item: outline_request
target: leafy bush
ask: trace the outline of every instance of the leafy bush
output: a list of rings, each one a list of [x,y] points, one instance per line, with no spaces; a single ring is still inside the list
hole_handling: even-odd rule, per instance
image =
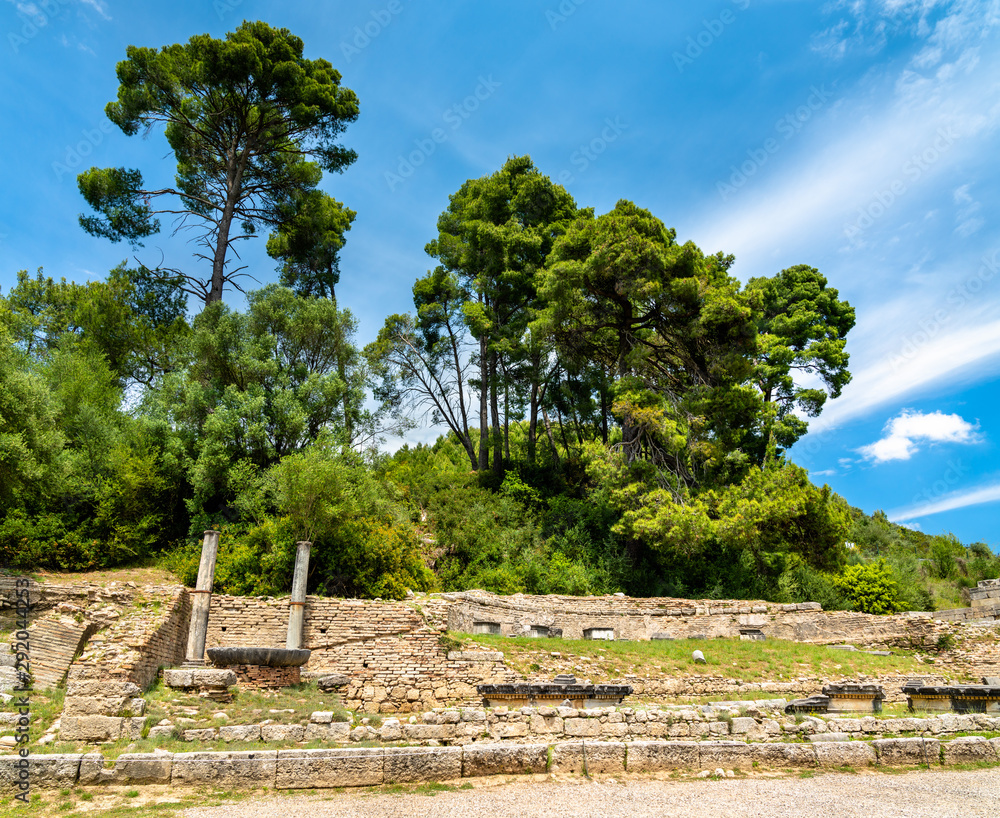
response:
[[[836,583],[855,609],[866,613],[879,614],[888,614],[903,610],[899,597],[898,587],[884,558],[872,563],[846,566],[841,576],[837,577]]]

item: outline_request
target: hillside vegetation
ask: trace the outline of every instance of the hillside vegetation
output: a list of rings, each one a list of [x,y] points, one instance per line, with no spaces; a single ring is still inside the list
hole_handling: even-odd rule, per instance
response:
[[[452,196],[426,249],[436,266],[413,284],[414,313],[388,316],[376,339],[361,350],[355,343],[356,321],[336,300],[337,257],[346,222],[326,223],[322,207],[272,245],[282,282],[248,292],[243,312],[212,298],[192,317],[184,294],[192,279],[170,271],[117,267],[104,280],[80,284],[22,272],[0,306],[0,566],[75,571],[159,563],[193,584],[203,530],[218,527],[223,535],[214,588],[234,594],[280,594],[289,591],[297,539],[313,541],[310,593],[399,599],[411,590],[482,588],[499,593],[607,594],[807,601],[876,613],[960,606],[965,588],[1000,573],[1000,560],[984,545],[910,531],[855,509],[788,459],[788,451],[850,378],[844,339],[855,323],[854,310],[816,269],[803,264],[743,284],[729,274],[734,258],[683,242],[652,213],[624,200],[603,216],[581,206],[524,157],[511,157],[497,173],[468,181]],[[390,456],[376,448],[385,435],[430,418],[449,430],[431,446],[404,447]]]

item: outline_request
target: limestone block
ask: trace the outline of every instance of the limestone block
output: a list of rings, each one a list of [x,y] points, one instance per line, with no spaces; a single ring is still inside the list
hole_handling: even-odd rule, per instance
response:
[[[403,737],[402,727],[397,719],[387,719],[379,729],[379,740],[383,742],[400,741]]]
[[[924,729],[923,720],[915,718],[900,718],[890,722],[892,732],[900,733],[907,732],[923,732]]]
[[[461,719],[463,722],[482,723],[486,723],[486,714],[484,711],[471,709],[464,709],[460,711]]]
[[[861,719],[830,719],[826,724],[826,729],[836,733],[861,733]]]
[[[346,748],[342,749],[292,750],[278,751],[275,787],[281,789],[291,789],[381,785],[384,780],[384,750],[380,748]]]
[[[163,726],[155,726],[150,729],[148,735],[149,738],[168,737],[172,735],[175,727],[168,725]]]
[[[304,740],[305,734],[305,727],[301,725],[265,724],[261,726],[261,739],[266,742],[300,741]]]
[[[164,685],[171,688],[185,688],[193,686],[192,673],[191,669],[172,668],[163,670],[162,675]]]
[[[463,747],[463,777],[470,777],[501,774],[544,773],[547,767],[548,745],[474,744]]]
[[[384,749],[384,783],[397,783],[451,780],[461,778],[463,751],[461,747],[400,747]]]
[[[329,724],[333,722],[334,715],[333,711],[313,711],[310,716],[310,722],[316,724]]]
[[[509,722],[498,724],[495,729],[496,738],[505,739],[525,737],[529,735],[529,724],[522,722]]]
[[[212,785],[229,788],[250,789],[275,786],[275,777],[277,750],[242,752],[202,752],[174,754],[171,771],[171,784],[189,786]]]
[[[127,739],[134,740],[138,740],[142,738],[142,734],[145,727],[145,719],[142,717],[126,717],[122,719],[122,730],[121,737]]]
[[[756,720],[749,717],[740,717],[732,719],[730,731],[733,735],[737,735],[746,734],[758,727]]]
[[[699,764],[702,768],[715,769],[720,768],[728,770],[751,769],[754,758],[753,753],[753,746],[742,742],[716,741],[699,743]]]
[[[842,732],[828,732],[826,733],[816,734],[808,736],[809,742],[842,742],[849,741],[851,737],[847,734]]]
[[[943,764],[950,765],[983,762],[989,762],[994,763],[998,761],[996,748],[984,737],[971,736],[969,737],[962,737],[943,743]]]
[[[727,722],[723,721],[713,721],[708,724],[710,735],[729,735],[729,726]]]
[[[755,762],[760,767],[780,769],[787,768],[810,768],[818,765],[816,752],[813,746],[805,744],[777,743],[761,743],[748,745],[750,749],[751,765]]]
[[[853,768],[872,767],[876,765],[876,756],[874,748],[867,742],[821,742],[813,746],[818,763],[821,767],[830,768],[838,768],[844,766],[848,766]]]
[[[77,697],[66,697],[62,715],[72,717],[98,715],[115,716],[120,715],[128,699],[124,697],[81,696]]]
[[[537,714],[530,717],[530,731],[534,734],[558,734],[563,732],[563,720],[555,716],[545,716]]]
[[[939,760],[940,741],[936,739],[918,738],[897,738],[893,739],[880,739],[873,742],[879,765],[886,765],[936,764]]]
[[[601,729],[602,725],[598,719],[588,718],[566,718],[564,721],[564,731],[567,736],[580,737],[597,737],[601,735]]]
[[[237,677],[234,671],[228,668],[196,668],[191,670],[191,682],[192,686],[203,687],[229,687],[237,684]]]
[[[628,744],[627,767],[628,772],[654,772],[681,769],[695,769],[699,764],[699,744],[695,742],[677,741],[666,742],[636,741]]]
[[[434,739],[437,740],[446,740],[456,736],[456,731],[454,725],[446,724],[402,724],[403,740],[414,741],[418,741]]]
[[[146,711],[146,700],[139,697],[134,697],[127,700],[126,701],[123,707],[122,712],[130,716],[136,717],[143,716]]]
[[[227,742],[238,741],[252,742],[261,740],[261,728],[259,724],[245,724],[241,725],[224,725],[219,728],[219,738]]]
[[[81,741],[91,743],[115,741],[122,737],[123,729],[123,718],[115,716],[91,715],[87,716],[63,716],[60,721],[59,736],[60,741]]]
[[[329,727],[329,737],[332,742],[348,742],[350,735],[351,725],[347,722],[334,722]]]
[[[142,692],[137,685],[131,682],[92,680],[73,680],[67,682],[66,699],[78,697],[89,697],[110,698],[119,697],[123,699],[139,696]]]
[[[105,767],[105,760],[102,754],[98,753],[84,754],[81,759],[78,780],[79,784],[85,786],[102,783]]]
[[[551,772],[557,772],[581,774],[621,774],[625,771],[626,744],[617,742],[602,742],[578,741],[576,742],[564,742],[553,745]]]
[[[17,755],[0,757],[0,791],[7,793],[21,791],[16,787],[20,781],[27,780],[32,788],[50,789],[73,786],[77,782],[82,754],[64,754],[42,755],[30,754],[27,760],[27,768],[26,779],[22,772],[21,762],[25,760]]]
[[[627,735],[629,731],[629,725],[625,723],[605,723],[601,725],[601,735],[608,737],[623,737]]]
[[[105,780],[99,782],[125,785],[142,784],[169,784],[171,779],[171,771],[173,754],[159,753],[139,753],[135,754],[123,754],[116,759],[113,768],[103,771]]]
[[[191,729],[183,731],[183,739],[186,741],[215,741],[219,736],[218,728],[204,728],[202,729]]]
[[[307,742],[317,741],[328,742],[330,737],[330,724],[324,724],[311,723],[305,725],[304,740]]]

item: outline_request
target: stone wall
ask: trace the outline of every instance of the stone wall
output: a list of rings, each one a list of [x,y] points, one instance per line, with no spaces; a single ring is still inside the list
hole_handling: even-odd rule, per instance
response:
[[[703,706],[591,708],[578,709],[570,707],[474,708],[439,709],[403,718],[389,717],[378,724],[325,723],[332,714],[317,710],[306,725],[234,724],[213,728],[184,730],[182,734],[186,741],[320,741],[337,744],[366,742],[457,746],[502,741],[523,743],[580,739],[636,741],[667,738],[701,741],[722,739],[761,742],[800,740],[872,740],[888,736],[941,737],[980,732],[991,734],[1000,731],[1000,714],[941,714],[918,717],[886,718],[872,714],[792,716],[784,713],[785,699],[719,703]]]
[[[965,737],[945,742],[931,738],[889,738],[869,742],[771,743],[749,744],[737,741],[569,741],[523,745],[475,744],[462,747],[416,747],[301,749],[271,751],[121,754],[109,768],[100,754],[34,755],[23,761],[12,757],[0,759],[0,792],[17,793],[20,781],[26,790],[102,786],[159,785],[281,790],[366,786],[415,782],[447,781],[496,775],[561,773],[565,774],[606,775],[704,770],[813,769],[866,768],[982,764],[997,764],[1000,759],[1000,739]]]
[[[642,640],[661,638],[739,638],[741,630],[759,630],[768,638],[823,644],[846,642],[861,645],[933,646],[942,633],[951,632],[946,623],[935,620],[932,614],[912,612],[890,616],[880,616],[850,612],[824,612],[818,603],[781,604],[743,601],[697,601],[664,598],[640,599],[613,596],[584,598],[560,596],[525,596],[501,597],[480,591],[442,595],[452,603],[448,611],[448,628],[454,631],[473,633],[490,625],[498,626],[501,634],[509,636],[528,635],[533,628],[561,629],[563,638],[583,639],[590,628],[613,631],[615,639]]]
[[[120,608],[129,606],[139,587],[134,583],[111,583],[105,586],[88,583],[49,584],[30,580],[29,589],[29,622],[33,622],[53,610],[72,615],[80,613],[89,621],[102,626],[108,624],[119,615]],[[0,574],[0,629],[9,629],[13,626],[15,612],[13,602],[16,577]]]
[[[448,703],[478,701],[475,686],[482,683],[499,683],[517,678],[504,667],[502,654],[490,651],[452,651],[444,633],[449,601],[433,597],[411,602],[364,601],[306,596],[303,646],[313,652],[302,673],[308,678],[336,672],[348,676],[350,681],[341,693],[346,707],[367,712],[395,713],[422,710]],[[288,598],[254,598],[214,595],[211,604],[206,648],[252,645],[283,647],[287,633]]]
[[[95,742],[113,741],[123,737],[139,739],[143,727],[145,706],[140,694],[155,680],[158,668],[179,664],[184,658],[190,614],[190,597],[184,588],[147,586],[131,598],[129,606],[121,611],[113,623],[92,637],[83,653],[69,670],[60,737],[64,740]]]
[[[159,667],[176,665],[183,660],[190,617],[190,597],[182,586],[147,586],[132,596],[111,624],[101,630],[90,639],[83,653],[70,670],[68,680],[101,679],[131,682],[144,689],[152,683]]]
[[[976,588],[970,590],[970,600],[972,608],[994,608],[1000,606],[1000,579],[993,579],[979,581]]]

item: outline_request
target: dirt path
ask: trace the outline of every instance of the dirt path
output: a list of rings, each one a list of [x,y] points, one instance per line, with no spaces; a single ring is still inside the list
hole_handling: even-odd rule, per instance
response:
[[[401,815],[410,818],[476,818],[480,816],[492,818],[648,818],[678,815],[687,818],[740,818],[754,816],[781,816],[789,818],[851,818],[873,816],[881,818],[996,818],[1000,813],[1000,769],[966,771],[925,771],[902,774],[823,774],[804,779],[795,777],[704,780],[605,779],[597,780],[478,782],[473,790],[411,791],[403,793],[370,793],[346,792],[300,796],[254,797],[236,804],[184,810],[184,818],[274,818],[396,818]]]

